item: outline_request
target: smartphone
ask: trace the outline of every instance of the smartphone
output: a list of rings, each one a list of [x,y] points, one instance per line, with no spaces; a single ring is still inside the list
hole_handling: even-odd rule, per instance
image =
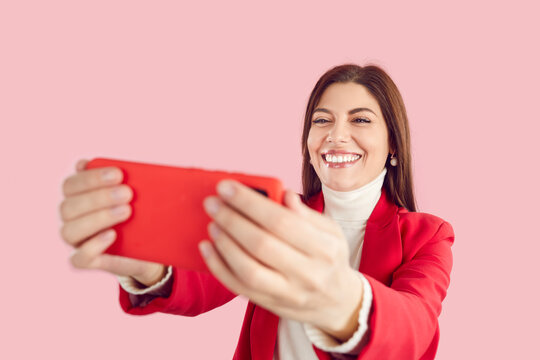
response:
[[[283,204],[283,189],[282,182],[276,178],[224,171],[216,171],[190,167],[182,167],[129,161],[107,158],[95,158],[87,163],[86,169],[114,166],[120,168],[124,175],[122,183],[130,186],[135,194],[131,202],[132,214],[127,220],[113,226],[117,234],[117,239],[104,253],[161,263],[195,271],[209,271],[198,249],[198,243],[204,239],[212,241],[206,228],[211,220],[203,208],[203,200],[208,196],[217,194],[216,184],[223,179],[233,179],[276,202]]]

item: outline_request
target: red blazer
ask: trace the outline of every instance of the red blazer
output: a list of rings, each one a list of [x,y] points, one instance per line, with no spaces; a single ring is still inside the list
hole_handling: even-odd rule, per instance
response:
[[[380,198],[367,222],[359,270],[364,274],[372,287],[373,297],[372,307],[369,319],[369,339],[356,359],[434,359],[439,341],[438,317],[441,311],[441,305],[449,285],[452,262],[451,246],[454,240],[453,229],[449,223],[438,217],[429,214],[409,211],[392,203],[383,188]],[[156,298],[143,307],[133,307],[126,292],[120,287],[120,303],[123,310],[129,314],[142,315],[159,312],[188,316],[195,316],[221,306],[237,296],[226,288],[211,274],[173,268],[174,280],[169,298]],[[249,301],[233,360],[271,360],[275,347],[279,317],[263,308]],[[308,206],[322,212],[325,205],[321,191],[306,202]],[[312,345],[319,359],[331,359],[330,354]]]

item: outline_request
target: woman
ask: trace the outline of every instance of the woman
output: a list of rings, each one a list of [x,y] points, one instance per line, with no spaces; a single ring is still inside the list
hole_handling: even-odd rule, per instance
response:
[[[65,223],[61,233],[64,239],[76,248],[71,259],[75,267],[104,269],[118,275],[120,282],[120,302],[124,311],[137,316],[157,312],[194,316],[222,305],[240,294],[249,300],[234,359],[323,359],[338,358],[385,359],[434,359],[439,339],[438,316],[448,287],[452,261],[453,230],[449,223],[433,215],[417,212],[413,191],[408,121],[400,93],[388,75],[380,67],[346,64],[332,68],[320,78],[311,94],[305,116],[302,140],[303,160],[303,194],[301,198],[290,190],[286,192],[282,207],[237,182],[224,180],[217,186],[218,196],[207,198],[204,204],[213,221],[208,228],[215,245],[207,241],[201,242],[201,251],[212,274],[199,273],[137,260],[109,256],[102,253],[114,240],[114,231],[108,241],[102,239],[97,233],[129,217],[131,192],[122,184],[126,196],[113,201],[108,192],[121,182],[120,173],[107,183],[99,181],[100,169],[83,171],[84,161],[77,165],[79,172],[64,182],[65,199],[60,209]],[[114,217],[108,207],[124,203],[125,214]]]

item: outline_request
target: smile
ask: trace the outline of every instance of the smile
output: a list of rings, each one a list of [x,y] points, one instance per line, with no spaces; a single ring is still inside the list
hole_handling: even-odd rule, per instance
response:
[[[323,160],[326,167],[333,168],[344,168],[353,166],[362,156],[357,154],[334,155],[328,154],[322,154],[321,156]]]

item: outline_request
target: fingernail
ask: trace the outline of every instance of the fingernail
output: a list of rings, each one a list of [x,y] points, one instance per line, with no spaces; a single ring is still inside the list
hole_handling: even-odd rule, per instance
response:
[[[215,223],[210,223],[209,229],[210,235],[214,238],[218,237],[220,233],[220,231],[218,227]]]
[[[112,189],[111,195],[113,199],[118,200],[122,200],[128,198],[129,194],[129,192],[126,188],[120,187],[122,188],[117,188],[113,190]]]
[[[219,194],[226,198],[229,198],[233,196],[235,192],[235,188],[234,187],[230,182],[226,181],[223,181],[218,184],[217,189],[218,194]]]
[[[102,243],[107,243],[112,241],[114,238],[114,234],[113,230],[108,230],[100,235],[100,241],[104,242]]]
[[[102,174],[102,180],[105,181],[111,181],[116,180],[119,178],[119,174],[118,171],[110,169],[109,170],[105,170]]]
[[[203,257],[206,258],[210,255],[210,245],[205,242],[200,242],[199,245],[199,249]]]
[[[112,208],[111,211],[114,216],[123,216],[127,214],[129,210],[128,206],[126,205],[120,205]]]
[[[206,198],[204,201],[204,206],[207,212],[211,214],[216,214],[219,209],[219,204],[216,198]]]

